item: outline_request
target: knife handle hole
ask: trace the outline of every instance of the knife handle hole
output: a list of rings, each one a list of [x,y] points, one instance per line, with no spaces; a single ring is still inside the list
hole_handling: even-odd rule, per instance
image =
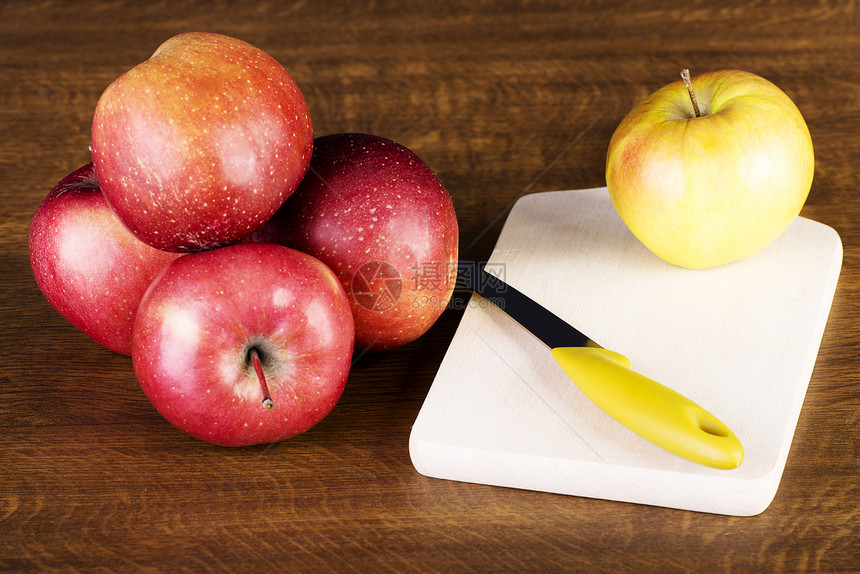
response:
[[[718,420],[710,416],[706,416],[698,418],[698,428],[708,434],[718,437],[727,437],[731,435],[731,432],[729,428]]]

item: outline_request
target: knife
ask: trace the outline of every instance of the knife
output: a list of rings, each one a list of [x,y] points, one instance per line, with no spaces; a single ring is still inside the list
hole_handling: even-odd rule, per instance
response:
[[[673,390],[630,369],[631,363],[625,356],[597,345],[584,334],[522,293],[479,266],[473,266],[470,272],[461,271],[460,275],[477,293],[498,307],[550,348],[552,356],[583,393],[607,414],[634,432],[667,451],[696,463],[718,469],[734,469],[742,463],[744,454],[740,441],[728,427],[705,409]]]

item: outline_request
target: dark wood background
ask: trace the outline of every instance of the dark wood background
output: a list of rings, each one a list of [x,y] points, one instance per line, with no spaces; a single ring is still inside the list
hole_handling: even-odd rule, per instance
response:
[[[860,562],[860,406],[858,336],[860,205],[857,199],[860,114],[860,7],[855,1],[688,1],[666,9],[666,1],[392,2],[1,1],[0,6],[0,353],[0,571],[224,571],[487,572],[491,571],[686,572],[856,571]],[[271,53],[295,77],[308,101],[317,135],[346,131],[370,132],[399,141],[419,154],[438,174],[453,196],[461,227],[462,259],[486,260],[514,200],[530,192],[603,186],[606,147],[618,122],[638,100],[690,68],[694,72],[738,67],[770,78],[793,98],[808,122],[816,150],[816,176],[803,214],[838,230],[845,246],[842,274],[779,491],[770,507],[757,517],[730,517],[429,479],[414,471],[407,452],[409,431],[461,316],[449,310],[421,340],[391,353],[363,358],[354,367],[344,397],[330,416],[307,434],[273,446],[226,450],[191,439],[164,422],[137,387],[129,359],[102,349],[67,324],[43,299],[30,273],[26,242],[30,217],[45,194],[66,174],[89,160],[90,124],[97,98],[110,82],[174,34],[195,29],[235,35]]]

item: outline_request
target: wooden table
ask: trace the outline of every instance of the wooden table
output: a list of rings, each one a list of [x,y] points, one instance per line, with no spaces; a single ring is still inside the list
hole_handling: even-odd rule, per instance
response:
[[[857,386],[860,271],[860,204],[857,200],[860,115],[860,11],[853,2],[690,2],[672,10],[652,0],[631,2],[435,3],[246,2],[32,2],[0,3],[0,330],[4,344],[0,367],[0,571],[280,571],[300,572],[679,571],[856,571],[860,562],[860,393]],[[136,383],[129,358],[104,350],[71,327],[48,304],[33,281],[27,254],[28,223],[37,205],[59,179],[88,160],[91,117],[101,90],[172,35],[194,29],[235,35],[268,51],[293,74],[308,101],[317,135],[346,131],[375,132],[410,147],[435,169],[453,196],[461,228],[461,258],[485,261],[514,200],[530,192],[603,186],[605,153],[612,131],[633,104],[689,67],[694,73],[731,66],[762,74],[783,88],[795,101],[808,122],[816,150],[816,175],[803,215],[836,228],[845,246],[842,274],[779,491],[769,509],[756,517],[738,518],[423,478],[412,468],[408,452],[408,435],[461,315],[449,310],[421,340],[390,353],[364,357],[353,367],[345,395],[332,414],[310,432],[274,446],[228,449],[207,445],[174,429],[151,407]]]

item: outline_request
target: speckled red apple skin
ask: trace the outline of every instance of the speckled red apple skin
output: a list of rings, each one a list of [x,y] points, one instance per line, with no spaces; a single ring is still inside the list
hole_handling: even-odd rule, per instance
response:
[[[131,355],[132,328],[137,307],[144,293],[160,270],[179,255],[155,249],[136,239],[117,219],[104,199],[95,177],[92,164],[87,164],[62,179],[40,204],[33,216],[29,233],[29,256],[35,280],[49,303],[74,326],[101,345],[120,354]]]
[[[121,221],[141,240],[160,249],[182,252],[205,249],[236,242],[263,224],[298,186],[309,164],[313,143],[313,129],[307,105],[295,81],[277,61],[260,49],[235,38],[211,33],[186,33],[165,41],[152,56],[115,80],[99,98],[93,119],[91,145],[96,172],[104,194]]]
[[[417,339],[432,326],[444,310],[454,288],[458,251],[459,230],[452,199],[435,173],[411,150],[391,140],[372,134],[330,134],[316,139],[310,170],[299,188],[270,221],[251,236],[252,240],[278,242],[312,254],[334,270],[349,296],[356,328],[356,350],[380,351],[393,349]],[[383,261],[397,269],[402,280],[402,290],[396,304],[384,310],[371,310],[360,304],[352,292],[352,282],[357,270],[372,261]],[[435,273],[432,282],[421,275],[426,271]]]
[[[311,256],[280,245],[245,243],[181,256],[157,277],[140,304],[134,329],[132,358],[134,370],[142,389],[159,412],[176,427],[197,438],[222,446],[243,446],[280,441],[309,430],[331,412],[344,390],[351,364],[354,340],[354,329],[346,294],[331,270]],[[265,394],[248,356],[251,346],[259,349],[270,398],[274,405],[270,410],[262,406]]]

